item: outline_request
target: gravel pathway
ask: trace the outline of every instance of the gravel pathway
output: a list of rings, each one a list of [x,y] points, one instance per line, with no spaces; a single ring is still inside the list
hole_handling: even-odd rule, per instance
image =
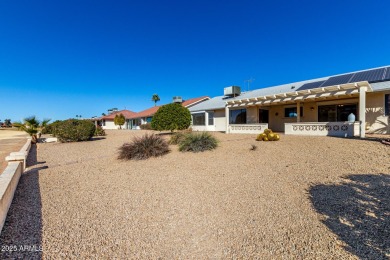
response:
[[[38,144],[38,151],[32,150],[29,160],[32,165],[22,177],[0,239],[2,250],[0,258],[95,258],[192,258],[197,259],[214,258],[309,259],[355,259],[359,258],[384,259],[390,256],[390,208],[389,199],[390,147],[374,141],[325,137],[305,137],[281,136],[280,142],[256,142],[253,135],[229,135],[214,133],[221,142],[216,151],[200,153],[179,153],[176,146],[171,146],[172,151],[167,156],[141,161],[120,161],[116,160],[118,147],[143,131],[107,131],[107,138],[89,142],[64,144],[58,143]],[[257,145],[256,151],[250,151],[251,144]],[[10,252],[10,246],[15,246],[17,252]]]

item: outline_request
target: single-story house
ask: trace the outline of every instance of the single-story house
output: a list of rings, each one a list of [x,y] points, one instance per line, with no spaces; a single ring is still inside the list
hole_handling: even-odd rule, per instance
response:
[[[130,124],[132,116],[134,116],[135,112],[127,110],[119,110],[121,111],[116,111],[111,113],[111,114],[97,118],[91,119],[96,123],[94,124],[99,125],[104,129],[119,129],[120,127],[120,126],[116,125],[115,126],[114,119],[117,114],[118,115],[123,114],[125,118],[125,124],[121,126],[121,127],[123,129],[131,129],[131,124]]]
[[[151,122],[153,116],[158,110],[161,106],[154,106],[140,112],[136,113],[130,117],[130,121],[131,129],[140,129],[140,125],[146,124]],[[185,107],[189,108],[193,106],[201,103],[210,99],[210,98],[206,96],[201,97],[188,99],[183,101],[181,97],[175,97],[173,98],[173,102],[180,103]]]
[[[240,93],[239,87],[231,87],[225,88],[225,95],[216,97],[191,107],[192,121],[192,128],[196,131],[222,131],[228,133],[260,133],[266,128],[287,134],[304,135],[357,136],[364,137],[366,132],[375,133],[390,134],[390,66],[382,67],[348,73],[265,88]]]

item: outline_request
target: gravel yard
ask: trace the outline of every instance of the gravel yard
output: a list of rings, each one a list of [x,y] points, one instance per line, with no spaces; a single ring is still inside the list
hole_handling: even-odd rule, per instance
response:
[[[38,150],[32,149],[29,160],[35,162],[21,179],[5,225],[0,237],[0,259],[16,257],[33,258],[124,258],[204,259],[209,258],[314,259],[355,259],[360,258],[385,259],[390,256],[390,147],[375,141],[324,137],[281,136],[280,142],[255,142],[255,135],[243,135],[214,133],[221,142],[217,150],[203,153],[179,153],[176,146],[171,146],[172,151],[167,156],[141,161],[120,161],[116,160],[118,147],[136,135],[142,135],[142,131],[107,131],[107,138],[88,142],[63,144],[59,143],[38,144]],[[251,144],[257,145],[256,151],[250,151]]]

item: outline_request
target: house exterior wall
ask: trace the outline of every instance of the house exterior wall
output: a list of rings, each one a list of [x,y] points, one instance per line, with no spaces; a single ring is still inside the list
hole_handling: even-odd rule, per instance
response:
[[[226,122],[225,109],[220,109],[222,110],[215,110],[214,113],[214,119],[215,131],[225,132],[226,130]]]
[[[191,125],[193,131],[222,131],[222,132],[226,131],[226,123],[225,110],[223,109],[220,110],[208,111],[205,116],[206,117],[205,121],[206,125],[202,126],[197,125],[197,126]],[[214,112],[214,124],[212,125],[208,125],[208,112]],[[194,112],[191,114],[195,114],[200,112]]]
[[[116,126],[113,120],[105,120],[105,125],[102,125],[102,128],[106,130],[111,130],[120,129],[120,128],[117,124]],[[122,125],[122,129],[129,129],[130,127],[130,125],[129,120],[126,120],[124,125]]]
[[[390,94],[390,91],[385,91],[382,92],[367,93],[366,108],[366,128],[368,133],[390,134],[390,117],[385,115],[385,94]]]
[[[103,125],[102,126],[103,129],[108,130],[115,129],[119,129],[119,126],[115,125],[113,120],[105,120],[105,124]]]
[[[303,116],[300,117],[300,122],[318,122],[318,106],[324,105],[335,104],[358,103],[358,100],[355,98],[351,99],[341,99],[329,101],[307,102],[303,102],[300,104],[303,109]],[[296,104],[288,104],[290,105],[285,105],[271,106],[269,114],[269,126],[273,131],[280,132],[285,132],[285,123],[297,123],[297,117],[285,117],[284,113],[285,107],[296,107]]]
[[[385,116],[385,94],[390,94],[389,90],[385,91],[379,92],[368,92],[366,98],[366,128],[368,133],[375,133],[390,134],[390,120],[389,116]],[[282,105],[274,105],[265,107],[255,106],[246,107],[247,113],[247,124],[258,124],[259,116],[259,109],[269,109],[269,120],[268,124],[269,128],[276,132],[285,132],[285,123],[297,123],[297,117],[285,117],[285,107],[296,107],[296,104],[284,104]],[[300,118],[300,122],[318,122],[318,106],[337,104],[359,104],[359,98],[355,96],[351,97],[340,97],[340,98],[301,102],[301,107],[303,107],[303,114]],[[225,109],[214,110],[214,126],[208,126],[208,120],[206,119],[206,126],[192,126],[193,130],[198,131],[226,131],[226,122]],[[360,112],[357,111],[357,117]]]

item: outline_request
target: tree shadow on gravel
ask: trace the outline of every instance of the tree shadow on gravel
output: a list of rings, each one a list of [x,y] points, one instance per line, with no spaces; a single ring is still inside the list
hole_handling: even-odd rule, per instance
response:
[[[345,249],[351,253],[363,259],[389,259],[390,255],[390,175],[382,174],[368,174],[364,175],[350,175],[346,177],[344,182],[340,184],[321,185],[317,185],[310,188],[310,195],[313,205],[317,212],[325,217],[322,222],[343,241],[346,243]]]
[[[5,223],[0,235],[0,259],[42,259],[42,210],[41,197],[39,183],[39,170],[48,167],[41,167],[35,168],[33,167],[46,162],[37,162],[37,152],[36,145],[33,145],[27,159],[27,166],[31,168],[22,174],[15,192],[13,200],[7,215]]]

